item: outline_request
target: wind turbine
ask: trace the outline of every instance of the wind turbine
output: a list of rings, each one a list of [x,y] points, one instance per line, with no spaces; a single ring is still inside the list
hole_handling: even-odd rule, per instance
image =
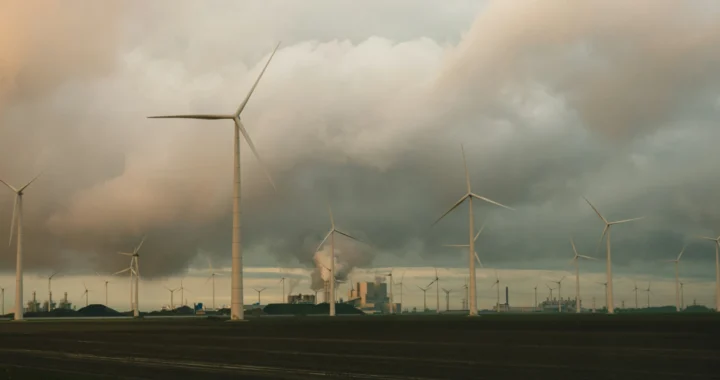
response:
[[[676,279],[675,283],[676,291],[676,310],[678,313],[681,309],[680,304],[680,293],[679,270],[679,263],[680,259],[684,252],[686,247],[683,247],[677,258],[673,260],[666,260],[666,262],[673,262],[675,265],[675,275]]]
[[[166,286],[164,288],[170,292],[170,309],[171,311],[175,309],[174,306],[174,292],[180,289],[176,288],[172,289]]]
[[[576,313],[581,313],[580,296],[579,263],[579,259],[582,258],[591,260],[595,260],[594,258],[587,256],[578,254],[576,247],[572,238],[570,240],[574,255],[573,259],[570,261],[574,262],[576,275]]]
[[[335,232],[358,242],[362,242],[362,241],[348,234],[337,229],[335,225],[331,208],[329,205],[328,208],[331,224],[331,229],[318,246],[316,252],[320,250],[329,237],[331,250],[330,257],[330,268],[328,268],[331,274],[331,279],[335,279],[335,251],[334,238]],[[330,281],[330,300],[333,300],[330,302],[329,315],[331,316],[335,316],[335,281]]]
[[[534,301],[535,299],[534,305],[534,309],[537,310],[537,304],[538,306],[537,299],[537,283],[534,288]]]
[[[49,296],[48,301],[47,312],[49,312],[51,311],[52,303],[52,299],[51,282],[52,278],[60,272],[55,271],[57,272],[52,273],[48,278],[48,286]]]
[[[496,279],[496,280],[491,287],[496,287],[497,289],[497,297],[496,310],[499,314],[500,310],[499,308],[500,302],[500,296],[499,277],[497,272],[495,269]]]
[[[223,274],[215,272],[212,266],[211,262],[209,258],[207,258],[208,263],[210,272],[210,274],[205,283],[206,283],[211,280],[212,280],[212,306],[213,310],[216,310],[215,305],[215,276],[220,276]]]
[[[433,268],[435,269],[435,277],[432,282],[427,285],[427,289],[428,287],[429,289],[432,284],[436,284],[436,313],[438,314],[440,313],[439,304],[439,279],[437,271],[437,268]]]
[[[601,237],[600,242],[601,244],[604,237],[606,240],[606,273],[607,277],[606,279],[607,283],[606,290],[606,301],[608,310],[608,314],[614,314],[613,291],[612,275],[611,252],[611,245],[610,230],[613,225],[639,220],[645,218],[642,217],[610,222],[602,216],[592,203],[586,198],[584,198],[586,201],[596,213],[605,225]]]
[[[23,320],[23,268],[22,264],[23,254],[22,248],[23,238],[23,227],[22,198],[24,194],[24,190],[40,176],[38,175],[22,187],[16,188],[10,185],[1,179],[0,181],[12,191],[16,194],[11,223],[9,246],[11,246],[14,233],[14,228],[17,224],[17,241],[16,246],[17,250],[16,257],[16,274],[15,305],[14,320]]]
[[[422,291],[423,291],[423,302],[424,307],[423,308],[423,312],[427,311],[426,297],[426,293],[429,288],[423,288],[419,286],[415,285]]]
[[[183,280],[185,279],[181,279],[180,281],[180,285],[181,285],[178,289],[181,293],[181,306],[185,306],[186,305],[184,295],[184,291],[187,290],[188,290],[189,293],[191,291],[187,289],[184,287]]]
[[[597,282],[597,284],[603,285],[605,289],[605,293],[607,294],[608,288],[608,282]],[[608,305],[605,306],[608,307]],[[606,300],[607,302],[607,297]]]
[[[706,240],[710,240],[715,242],[716,254],[716,261],[715,265],[716,275],[716,311],[720,312],[720,235],[716,238],[704,237],[699,237]]]
[[[635,309],[637,309],[639,308],[638,301],[638,289],[637,284],[635,281],[633,290],[635,293]]]
[[[559,281],[551,281],[554,283],[558,284],[558,312],[562,312],[562,307],[561,288],[561,283],[564,279],[567,276],[563,276]]]
[[[684,283],[682,282],[680,282],[680,286],[681,304],[681,310],[684,310]],[[4,301],[4,297],[3,295],[3,299]],[[4,315],[4,310],[3,313]]]
[[[253,288],[258,294],[258,305],[262,304],[261,303],[261,292],[265,290],[267,288],[263,288],[257,289],[259,288]]]
[[[284,277],[282,277],[279,282],[283,283],[282,284],[282,294],[281,303],[286,303],[285,292],[285,288],[284,286],[286,278]]]
[[[84,291],[81,296],[82,299],[83,295],[86,299],[86,308],[89,304],[89,290],[84,282],[83,281],[83,286],[85,290]]]
[[[546,285],[548,288],[550,292],[550,302],[552,302],[553,298],[553,294],[554,288],[552,288],[548,285],[546,283]]]
[[[129,271],[131,275],[131,298],[134,289],[133,313],[134,317],[139,317],[139,280],[140,276],[139,269],[139,251],[143,244],[147,236],[143,236],[142,240],[140,242],[134,249],[132,253],[118,252],[118,254],[132,257],[129,268],[115,273],[115,274],[119,274],[124,272]],[[134,278],[134,284],[132,284],[133,276]]]
[[[470,180],[464,153],[464,149],[461,144],[461,150],[463,157],[466,181],[467,193],[437,220],[432,225],[436,224],[466,200],[468,200],[469,214],[469,249],[468,253],[469,265],[470,287],[469,304],[470,306],[469,315],[473,316],[477,316],[476,283],[475,262],[474,255],[475,251],[474,246],[475,239],[473,205],[473,198],[475,198],[513,211],[513,209],[485,197],[474,194],[471,189]]]
[[[107,308],[108,304],[108,285],[110,282],[109,280],[105,279],[103,279],[104,283],[105,293],[105,305]],[[97,272],[95,272],[98,277],[102,276]]]
[[[444,288],[442,288],[443,292],[445,292],[446,296],[446,311],[449,311],[450,299],[450,294],[451,290],[448,290]]]
[[[459,248],[469,247],[469,245],[467,244],[451,244],[447,245],[443,245],[446,247],[461,247]],[[475,242],[477,239],[483,231],[485,227],[485,222],[481,227],[477,234],[475,235],[474,240]],[[477,253],[478,252],[474,252],[474,255],[478,264],[481,268],[485,268],[481,262]]]
[[[468,307],[469,309],[469,288],[467,278],[463,286],[463,288],[465,291],[465,307]]]
[[[651,282],[648,283],[648,288],[643,290],[647,293],[647,308],[650,308],[650,297],[651,291],[650,286],[651,288]]]
[[[242,122],[240,116],[278,48],[281,43],[278,43],[268,59],[266,63],[244,100],[233,114],[225,115],[204,114],[161,116],[153,116],[148,118],[168,118],[214,120],[234,120],[234,161],[233,218],[232,249],[231,300],[231,320],[244,320],[242,263],[240,220],[241,210],[240,199],[241,195],[240,134],[242,134],[249,147],[261,165],[274,189],[274,184]]]

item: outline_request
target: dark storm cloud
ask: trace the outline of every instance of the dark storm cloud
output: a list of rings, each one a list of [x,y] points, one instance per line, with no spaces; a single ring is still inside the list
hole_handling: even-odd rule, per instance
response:
[[[665,1],[647,16],[642,3],[606,2],[548,2],[493,2],[481,10],[471,26],[463,9],[477,9],[477,5],[459,1],[454,12],[438,12],[441,7],[424,4],[415,8],[417,22],[398,24],[396,17],[409,7],[371,2],[360,10],[356,2],[309,3],[303,7],[251,2],[186,3],[164,13],[163,3],[113,10],[121,21],[108,24],[113,43],[88,47],[103,53],[87,72],[57,70],[52,87],[33,87],[34,97],[21,96],[23,88],[13,89],[0,119],[0,176],[18,184],[45,168],[46,172],[26,195],[27,265],[30,270],[75,265],[65,252],[93,269],[116,270],[128,264],[115,251],[128,250],[146,233],[142,270],[151,277],[180,272],[202,252],[210,252],[218,266],[229,264],[232,126],[224,122],[168,121],[147,120],[148,114],[222,112],[236,109],[275,40],[285,41],[242,117],[279,188],[274,193],[243,142],[243,244],[246,255],[289,265],[295,262],[314,268],[314,250],[330,227],[326,205],[332,205],[338,227],[372,243],[360,265],[369,265],[375,255],[393,255],[405,266],[407,257],[453,257],[460,266],[466,262],[458,252],[441,246],[467,240],[467,207],[462,207],[431,229],[430,224],[465,193],[460,143],[464,143],[474,192],[518,209],[514,212],[476,203],[477,227],[488,221],[477,250],[487,265],[500,267],[547,266],[570,260],[569,235],[574,235],[585,254],[596,255],[602,223],[581,198],[587,195],[609,220],[647,215],[646,220],[612,230],[616,265],[632,265],[634,259],[670,258],[694,234],[720,234],[720,214],[712,206],[717,156],[712,141],[720,137],[716,127],[718,76],[710,67],[718,52],[708,47],[720,40],[712,14],[693,6],[669,8]],[[12,194],[4,192],[0,202],[0,231],[8,231]],[[3,269],[13,267],[13,250],[0,243]],[[369,25],[356,25],[358,12],[381,12]],[[84,34],[97,26],[68,16]],[[19,71],[43,63],[34,58]],[[706,260],[706,256],[694,255],[687,260]],[[319,9],[333,12],[329,19]]]

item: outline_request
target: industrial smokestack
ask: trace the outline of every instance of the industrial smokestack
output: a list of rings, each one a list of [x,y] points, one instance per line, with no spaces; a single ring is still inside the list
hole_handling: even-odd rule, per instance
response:
[[[509,288],[510,287],[506,286],[506,300],[505,305],[508,306],[509,306]]]

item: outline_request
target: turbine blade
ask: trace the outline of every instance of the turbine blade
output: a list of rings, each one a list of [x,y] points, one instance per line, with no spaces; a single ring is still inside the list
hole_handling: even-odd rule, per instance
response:
[[[362,243],[366,243],[365,242],[357,238],[346,233],[336,229],[335,232],[336,232],[351,239],[355,240]]]
[[[681,258],[686,248],[686,246],[684,246],[681,251],[677,258],[677,260],[678,262]]]
[[[476,235],[473,241],[477,241],[478,237],[480,236],[484,229],[486,224],[486,222],[484,222]]]
[[[469,245],[467,244],[461,245],[457,244],[453,245],[452,244],[450,245],[442,245],[445,247],[469,247]]]
[[[111,275],[116,275],[121,274],[130,270],[131,270],[131,268],[127,268],[125,269],[114,273]]]
[[[596,258],[588,256],[582,255],[578,255],[578,257],[579,257],[591,260],[597,260]]]
[[[315,252],[320,251],[320,250],[323,245],[334,231],[334,229],[331,229],[325,237],[318,246]]]
[[[461,152],[463,157],[463,161],[465,174],[466,179],[467,193],[471,193],[471,187],[470,182],[468,169],[463,145],[461,143]]]
[[[257,78],[244,100],[240,105],[236,111],[235,116],[238,117],[244,109],[249,100],[266,70],[270,62],[274,56],[281,43],[282,42],[278,42],[260,73]]]
[[[133,254],[129,253],[120,252],[116,252],[119,254],[129,256],[133,256]]]
[[[484,267],[481,261],[480,260],[478,255],[477,252],[474,252],[476,259],[481,268],[485,268]]]
[[[489,203],[505,208],[509,210],[514,210],[512,211],[516,210],[510,207],[509,207],[497,202],[485,197],[472,193],[470,193],[470,197],[471,196]]]
[[[331,207],[329,203],[328,202],[328,206],[329,216],[331,221],[331,225],[332,229],[335,229],[334,219]]]
[[[601,219],[604,223],[608,224],[608,221],[601,215],[597,209],[587,198],[583,197],[586,201],[596,213]]]
[[[135,254],[137,254],[142,246],[146,238],[146,234],[142,239],[138,246],[135,248],[134,253]]]
[[[11,190],[15,193],[17,194],[19,191],[19,190],[12,186],[8,183],[1,179],[0,178],[0,182],[2,182],[4,184]]]
[[[216,120],[233,119],[235,116],[231,115],[207,114],[192,114],[188,115],[178,115],[156,116],[150,116],[146,118],[157,119],[191,119],[212,120]]]
[[[576,246],[575,246],[573,238],[570,239],[570,240],[573,251],[576,257],[579,256],[579,255],[577,251]]]
[[[624,223],[632,221],[640,220],[645,218],[644,216],[642,217],[635,218],[623,220],[611,222],[610,224],[617,224]]]
[[[704,240],[717,241],[717,239],[715,238],[701,236],[697,236],[697,238],[704,239]]]
[[[433,226],[439,222],[442,219],[456,208],[461,204],[462,204],[464,200],[470,196],[470,193],[469,193],[465,195],[457,202],[447,211],[439,218],[432,224]]]
[[[250,137],[239,118],[235,118],[234,120],[237,128],[239,129],[252,151],[259,163],[262,169],[274,190],[277,191],[276,186],[268,170],[266,165],[260,157]]]
[[[21,187],[18,191],[18,192],[22,192],[24,190],[28,187],[30,186],[30,184],[34,182],[42,173],[42,172],[40,173],[25,185]]]
[[[11,247],[14,234],[14,232],[16,221],[18,215],[19,195],[16,195],[13,207],[13,211],[11,223],[11,227],[9,241],[9,247],[10,245]]]

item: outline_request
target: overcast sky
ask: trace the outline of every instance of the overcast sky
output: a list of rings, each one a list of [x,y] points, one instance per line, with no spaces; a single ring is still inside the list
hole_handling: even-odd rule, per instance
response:
[[[644,220],[613,227],[614,271],[629,278],[669,278],[673,271],[660,261],[673,258],[687,245],[681,275],[703,281],[714,278],[712,244],[695,239],[696,235],[720,236],[720,209],[716,202],[720,101],[720,5],[713,1],[414,1],[135,1],[9,1],[0,2],[0,178],[19,186],[44,171],[25,194],[25,267],[30,274],[61,270],[71,273],[113,272],[128,265],[118,250],[128,251],[147,233],[141,266],[148,279],[171,276],[206,265],[205,256],[222,267],[230,264],[232,165],[232,126],[225,121],[149,120],[151,114],[228,113],[238,107],[275,43],[283,42],[242,117],[279,190],[275,192],[243,142],[243,249],[247,267],[313,268],[314,250],[329,228],[327,204],[332,204],[337,226],[372,243],[370,248],[344,242],[340,253],[360,267],[463,267],[467,252],[442,246],[467,241],[467,207],[462,207],[431,229],[431,224],[465,193],[460,144],[464,144],[473,191],[516,209],[511,211],[476,202],[477,225],[488,222],[476,249],[487,266],[507,270],[568,270],[571,234],[584,254],[601,256],[598,244],[603,224],[581,197],[587,196],[609,220],[646,216]],[[14,195],[0,191],[0,238],[7,239]],[[0,243],[0,268],[10,274],[15,265],[15,248]],[[588,270],[602,273],[602,264]]]

